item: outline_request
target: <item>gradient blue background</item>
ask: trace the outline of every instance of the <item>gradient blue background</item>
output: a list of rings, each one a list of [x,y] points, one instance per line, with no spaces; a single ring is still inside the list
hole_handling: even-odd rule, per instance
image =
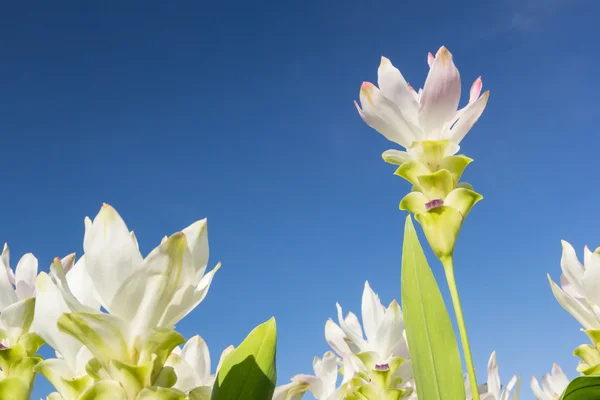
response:
[[[496,2],[466,1],[190,2],[21,2],[5,2],[0,13],[0,109],[2,190],[0,240],[9,242],[15,257],[33,251],[45,270],[53,257],[82,250],[83,217],[95,215],[104,201],[114,206],[136,232],[144,254],[156,246],[163,234],[170,234],[201,218],[208,217],[212,264],[224,262],[205,301],[178,328],[188,337],[200,332],[212,349],[214,366],[223,347],[239,343],[251,328],[275,314],[279,330],[278,371],[280,385],[297,373],[311,373],[312,358],[328,350],[323,332],[326,319],[335,316],[336,301],[347,311],[359,312],[364,281],[368,279],[386,303],[398,297],[404,214],[396,206],[409,187],[379,155],[393,145],[361,122],[352,103],[363,80],[375,82],[380,55],[387,55],[414,87],[422,86],[428,70],[426,55],[444,45],[452,51],[466,90],[479,74],[491,95],[486,112],[462,144],[462,151],[476,160],[464,175],[485,198],[468,217],[456,251],[457,277],[481,382],[491,350],[497,350],[503,383],[514,374],[524,374],[524,399],[530,398],[529,378],[547,373],[556,360],[572,378],[577,361],[570,352],[587,339],[575,321],[553,299],[545,273],[560,277],[560,238],[570,241],[581,254],[584,245],[600,246],[597,211],[598,187],[598,64],[597,41],[599,5],[591,1],[550,0],[505,0]],[[431,264],[447,295],[439,263],[431,256]],[[47,393],[48,385],[39,383],[35,395]]]

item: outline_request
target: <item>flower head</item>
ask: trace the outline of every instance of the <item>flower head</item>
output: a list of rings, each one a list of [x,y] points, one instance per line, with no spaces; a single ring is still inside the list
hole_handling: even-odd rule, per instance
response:
[[[554,363],[551,372],[546,374],[542,379],[541,388],[538,380],[534,377],[531,378],[531,388],[535,396],[536,400],[555,400],[559,398],[569,384],[569,380],[562,370],[559,365]]]
[[[398,164],[419,156],[418,142],[446,140],[443,156],[455,154],[458,150],[460,142],[479,118],[486,107],[489,91],[480,96],[482,81],[480,77],[476,79],[471,88],[468,105],[457,111],[461,93],[461,85],[460,74],[453,61],[452,55],[443,45],[438,51],[435,57],[430,53],[428,59],[430,70],[422,90],[416,91],[407,82],[398,69],[387,58],[382,57],[378,72],[378,80],[379,88],[368,82],[362,83],[360,91],[360,106],[355,102],[356,108],[364,121],[387,138],[407,149],[408,153],[390,149],[383,155],[386,161]]]
[[[519,395],[520,385],[520,379],[515,374],[506,386],[507,387],[502,388],[499,372],[498,364],[496,358],[496,352],[493,351],[488,362],[488,373],[487,382],[484,384],[479,386],[478,390],[482,400],[507,400],[512,399],[517,400]],[[472,399],[472,392],[468,379],[465,382],[467,400]],[[513,388],[516,391],[513,393]]]

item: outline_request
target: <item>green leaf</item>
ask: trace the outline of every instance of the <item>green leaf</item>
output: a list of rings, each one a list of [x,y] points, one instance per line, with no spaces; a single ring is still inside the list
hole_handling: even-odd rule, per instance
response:
[[[256,327],[239,346],[226,356],[218,373],[211,398],[213,400],[262,399],[271,399],[275,389],[276,377],[276,368],[275,364],[276,352],[276,328],[275,319],[271,318],[270,320]]]
[[[460,355],[452,325],[440,291],[419,242],[410,216],[406,218],[402,262],[402,301],[407,338],[410,350],[418,398],[430,400],[442,399],[447,400],[465,400],[465,392]]]
[[[600,376],[596,375],[597,376],[581,376],[576,378],[571,381],[560,398],[559,400],[587,400],[600,398]]]

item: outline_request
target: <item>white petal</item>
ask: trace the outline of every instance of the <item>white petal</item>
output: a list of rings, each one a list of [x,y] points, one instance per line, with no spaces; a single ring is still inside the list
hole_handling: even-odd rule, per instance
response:
[[[368,350],[368,343],[363,339],[362,335],[357,334],[355,330],[350,328],[346,323],[344,317],[343,319],[343,314],[342,309],[340,305],[336,303],[337,312],[338,316],[338,322],[340,327],[353,344],[359,348],[361,352]]]
[[[363,334],[361,326],[359,321],[357,317],[354,313],[350,312],[346,316],[345,320],[347,327],[353,331],[357,336],[363,337]]]
[[[380,65],[378,69],[378,85],[383,95],[395,103],[406,120],[410,121],[414,124],[418,124],[418,113],[419,105],[413,94],[414,90],[412,90],[398,69],[388,59],[382,56]]]
[[[499,374],[498,363],[497,365],[496,355],[495,351],[492,353],[488,363],[488,377],[487,381],[488,389],[488,393],[493,394],[498,400],[500,396],[501,387]]]
[[[233,345],[231,345],[224,349],[220,357],[217,367],[216,372],[218,372],[219,371],[221,366],[227,355],[231,353],[235,348]]]
[[[535,377],[532,377],[530,385],[536,400],[553,400],[548,396],[547,396],[541,388],[538,381]]]
[[[82,256],[77,262],[69,271],[66,275],[67,282],[75,298],[81,303],[89,307],[100,310],[100,303],[97,298],[98,297],[91,279],[87,271],[85,263],[85,256]]]
[[[427,63],[428,61],[428,66],[431,68],[435,59],[434,55],[430,52],[428,54],[428,58]]]
[[[365,283],[362,299],[362,310],[361,310],[365,333],[366,336],[369,341],[375,339],[379,326],[383,320],[385,310],[380,301],[379,296],[374,293],[367,280]]]
[[[78,340],[64,333],[60,332],[57,326],[57,321],[62,314],[70,311],[64,300],[60,290],[46,273],[41,272],[36,280],[36,291],[35,316],[32,329],[49,345],[62,355],[72,372],[76,374],[78,365],[77,360],[77,356],[80,350],[83,346]]]
[[[328,395],[334,392],[336,388],[337,374],[338,367],[337,366],[337,357],[331,352],[326,352],[323,357],[321,364],[320,374],[317,374],[323,383],[323,388],[326,395]]]
[[[191,255],[187,247],[186,239],[183,233],[172,235],[167,241],[156,248],[147,256],[143,263],[143,267],[136,271],[124,281],[122,286],[118,288],[111,304],[114,310],[110,313],[126,321],[132,321],[132,334],[137,335],[159,326],[159,322],[179,288],[186,282],[193,282],[194,274]],[[90,261],[86,255],[86,265]]]
[[[30,253],[23,255],[19,261],[15,270],[16,293],[19,298],[22,299],[29,297],[34,297],[35,293],[35,281],[38,269],[38,260]]]
[[[0,327],[7,332],[9,341],[13,342],[18,340],[21,335],[29,331],[33,321],[35,308],[35,299],[31,298],[25,298],[14,303],[2,310],[0,317]]]
[[[162,317],[158,326],[171,328],[187,315],[197,306],[202,302],[207,295],[215,273],[220,269],[221,264],[219,263],[215,268],[205,275],[202,278],[196,287],[192,285],[185,286],[181,286],[173,296]]]
[[[355,103],[358,111],[365,122],[374,129],[383,135],[389,140],[399,144],[406,148],[410,147],[413,142],[417,140],[419,130],[408,121],[404,117],[396,104],[381,94],[378,88],[369,82],[364,82],[361,87],[360,94],[360,98],[362,109]]]
[[[207,227],[207,219],[199,220],[182,231],[186,236],[190,252],[192,256],[194,268],[196,272],[196,282],[199,282],[205,272],[209,258],[209,249]]]
[[[561,240],[562,248],[561,267],[564,274],[573,287],[576,292],[580,293],[582,298],[584,293],[582,282],[584,271],[583,267],[579,261],[573,247],[567,241]]]
[[[560,284],[560,285],[563,290],[564,291],[572,297],[578,300],[585,300],[584,294],[577,291],[571,284],[563,273],[562,272],[559,280]]]
[[[562,370],[558,364],[554,363],[551,373],[551,376],[549,380],[550,387],[552,388],[553,392],[560,396],[564,391],[569,384],[569,380]]]
[[[307,389],[307,384],[300,381],[293,382],[280,386],[276,387],[273,395],[272,400],[301,400],[303,396]]]
[[[557,286],[551,279],[549,275],[548,277],[553,294],[561,306],[568,312],[586,329],[600,329],[600,324],[591,309],[570,296]]]
[[[474,102],[469,104],[462,110],[458,120],[454,123],[449,132],[443,133],[446,137],[455,143],[460,143],[465,136],[477,121],[480,117],[486,107],[489,95],[489,91],[486,91],[481,97]]]
[[[173,388],[186,392],[188,392],[202,384],[195,371],[189,363],[177,354],[170,354],[165,364],[165,365],[173,368],[177,377],[177,380]]]
[[[5,268],[6,268],[10,283],[14,285],[15,283],[15,276],[13,271],[10,266],[10,250],[7,244],[5,242],[1,256],[1,259],[4,264]]]
[[[208,383],[210,379],[210,370],[211,364],[210,359],[210,355],[208,347],[204,340],[198,335],[193,337],[185,344],[181,353],[181,357],[193,367],[202,385]]]
[[[402,329],[398,332],[395,328],[400,318],[400,309],[398,303],[394,300],[386,311],[384,316],[376,332],[375,339],[375,343],[371,343],[383,361],[391,357],[396,343],[400,340],[402,340]],[[397,332],[400,336],[394,336]]]
[[[584,292],[588,301],[592,302],[595,306],[600,306],[600,254],[592,254],[584,272],[582,281],[583,285]]]
[[[461,90],[460,79],[459,73],[453,62],[452,54],[443,46],[439,50],[433,62],[426,80],[420,100],[419,121],[420,125],[426,133],[427,139],[435,140],[440,138],[441,130],[446,122],[450,121],[456,113],[459,102]]]
[[[325,337],[327,342],[336,353],[342,357],[348,354],[353,354],[345,340],[345,335],[341,328],[330,319],[326,322],[325,329]]]
[[[0,266],[0,312],[18,300],[17,296],[11,283],[6,269],[2,260],[0,260],[1,265]]]
[[[86,260],[86,268],[102,301],[104,308],[112,314],[123,314],[123,307],[127,308],[129,304],[113,304],[117,292],[122,285],[125,279],[129,278],[142,264],[143,259],[135,243],[131,237],[130,232],[125,223],[115,209],[105,204],[92,223],[87,225],[86,234],[84,240],[84,249]]]

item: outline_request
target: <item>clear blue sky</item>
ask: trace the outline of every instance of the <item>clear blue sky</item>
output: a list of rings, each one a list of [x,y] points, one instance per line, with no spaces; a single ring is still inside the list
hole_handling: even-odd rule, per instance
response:
[[[32,251],[46,270],[52,258],[82,249],[83,217],[95,215],[103,201],[114,205],[137,235],[145,253],[163,237],[207,216],[212,263],[223,262],[207,298],[179,328],[187,337],[200,332],[213,352],[214,365],[222,348],[239,342],[251,328],[275,314],[279,332],[278,369],[281,384],[297,373],[310,373],[312,358],[328,349],[323,334],[326,318],[335,317],[335,302],[358,313],[363,284],[367,278],[386,303],[398,297],[404,214],[396,208],[409,187],[379,156],[392,145],[362,122],[353,105],[363,79],[375,82],[380,56],[386,54],[414,86],[422,85],[428,70],[425,54],[444,45],[451,50],[464,81],[464,93],[479,74],[491,95],[486,112],[462,143],[462,152],[475,159],[464,176],[485,198],[473,210],[460,237],[456,254],[457,276],[481,381],[490,352],[497,349],[503,383],[514,373],[523,373],[526,397],[530,376],[545,374],[556,360],[572,378],[577,361],[570,352],[587,339],[575,321],[553,299],[545,274],[560,275],[560,238],[570,241],[581,254],[584,245],[600,246],[600,229],[595,218],[598,189],[598,67],[597,38],[600,6],[591,0],[504,0],[496,2],[462,1],[197,2],[75,2],[9,2],[4,5],[0,19],[0,116],[3,201],[0,240],[9,242],[15,257]],[[444,285],[440,264],[430,256],[432,267]]]

